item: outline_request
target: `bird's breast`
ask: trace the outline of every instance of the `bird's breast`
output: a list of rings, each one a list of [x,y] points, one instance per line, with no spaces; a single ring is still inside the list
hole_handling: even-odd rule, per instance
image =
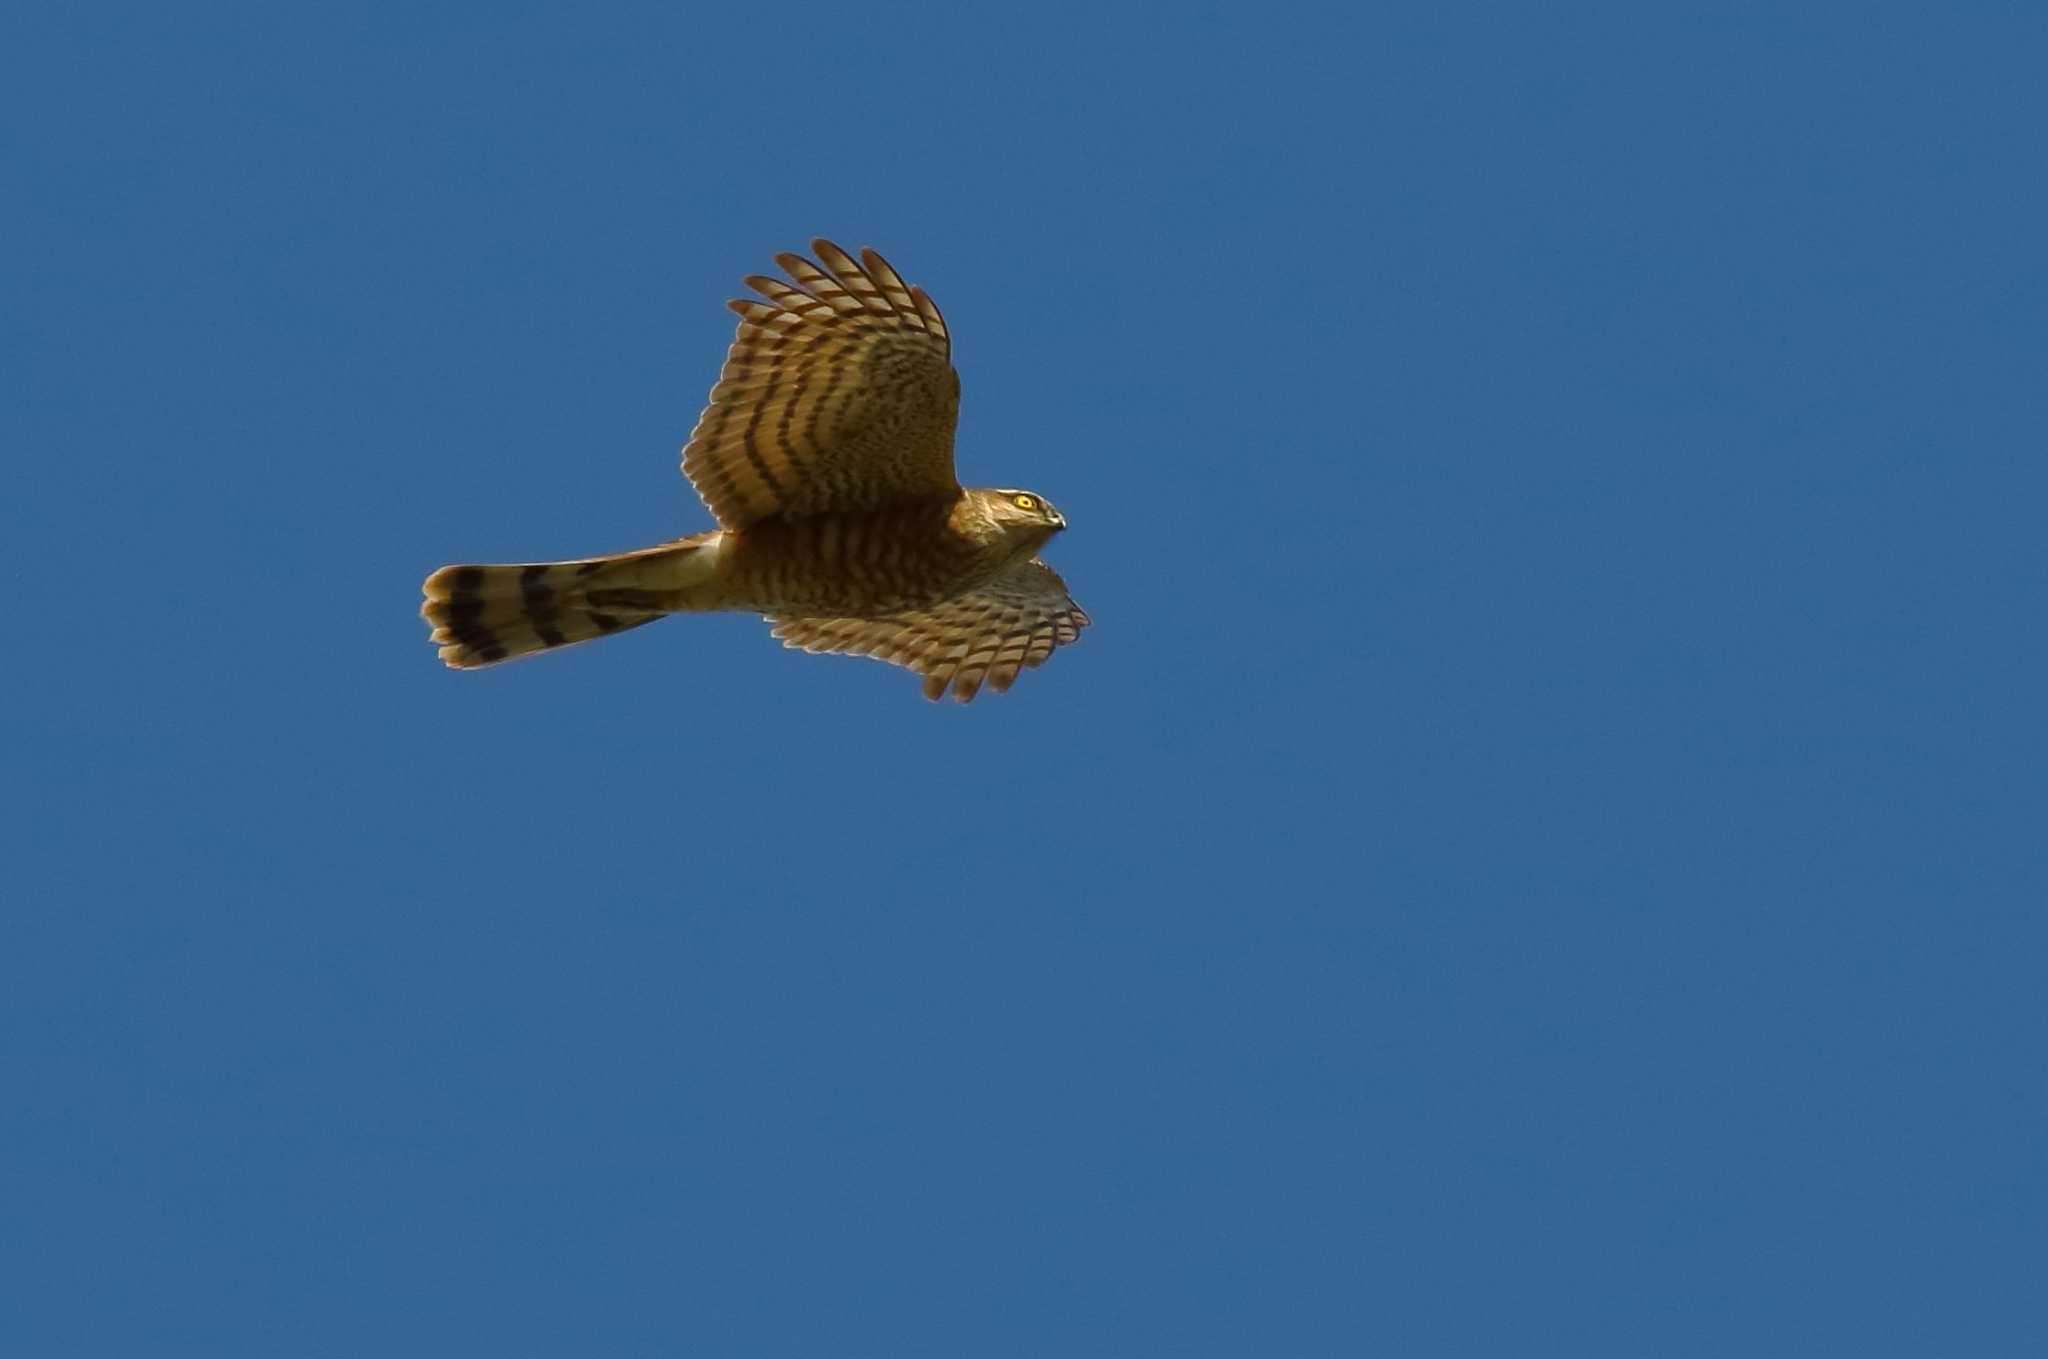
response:
[[[915,509],[777,517],[750,525],[728,540],[721,565],[733,605],[767,613],[845,616],[881,616],[925,607],[965,590],[1001,567],[987,549],[954,531],[943,510]]]

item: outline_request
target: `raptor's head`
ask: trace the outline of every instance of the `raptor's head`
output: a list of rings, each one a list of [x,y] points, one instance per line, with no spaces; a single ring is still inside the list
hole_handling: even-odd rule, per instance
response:
[[[1028,541],[1034,548],[1067,526],[1065,519],[1047,500],[1033,492],[1007,488],[986,490],[979,493],[992,518],[1008,537]]]

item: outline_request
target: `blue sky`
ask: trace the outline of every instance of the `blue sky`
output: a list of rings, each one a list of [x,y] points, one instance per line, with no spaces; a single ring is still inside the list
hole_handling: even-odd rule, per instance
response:
[[[0,554],[17,597],[0,685],[6,892],[0,1325],[19,1354],[2017,1354],[2039,1344],[2047,1236],[2042,475],[2047,20],[2025,6],[754,7],[35,7],[7,21],[5,401]],[[441,670],[414,609],[432,567],[622,550],[708,525],[674,465],[729,339],[738,278],[818,234],[879,248],[946,308],[964,384],[962,477],[1043,490],[1073,523],[1049,553],[1097,626],[1006,696],[932,707],[900,670],[783,652],[751,618],[688,619],[481,675]]]

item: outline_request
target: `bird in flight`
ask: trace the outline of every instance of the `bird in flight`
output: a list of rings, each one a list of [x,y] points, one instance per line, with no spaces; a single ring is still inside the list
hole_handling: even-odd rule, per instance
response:
[[[788,280],[753,274],[743,281],[760,297],[731,301],[740,323],[719,380],[682,454],[682,469],[719,523],[717,528],[637,551],[560,562],[446,566],[426,577],[423,611],[445,664],[467,670],[628,630],[673,613],[739,611],[763,614],[787,647],[880,659],[921,674],[926,698],[971,701],[984,684],[1006,691],[1022,669],[1038,666],[1090,622],[1056,573],[1035,555],[1067,522],[1044,497],[1029,490],[961,487],[952,462],[960,383],[950,360],[950,335],[937,305],[871,249],[854,256],[821,238],[812,242],[815,260],[791,252],[775,256]]]

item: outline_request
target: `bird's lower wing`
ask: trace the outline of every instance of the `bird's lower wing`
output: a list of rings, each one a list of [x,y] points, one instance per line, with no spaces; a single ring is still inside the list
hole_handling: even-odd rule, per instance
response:
[[[908,668],[923,676],[925,697],[937,701],[950,687],[958,702],[972,701],[985,681],[999,693],[1008,689],[1022,669],[1040,666],[1058,647],[1074,642],[1091,618],[1071,599],[1058,573],[1034,558],[1013,566],[976,590],[927,609],[879,618],[770,617],[775,636],[788,646],[809,652],[866,656]]]

